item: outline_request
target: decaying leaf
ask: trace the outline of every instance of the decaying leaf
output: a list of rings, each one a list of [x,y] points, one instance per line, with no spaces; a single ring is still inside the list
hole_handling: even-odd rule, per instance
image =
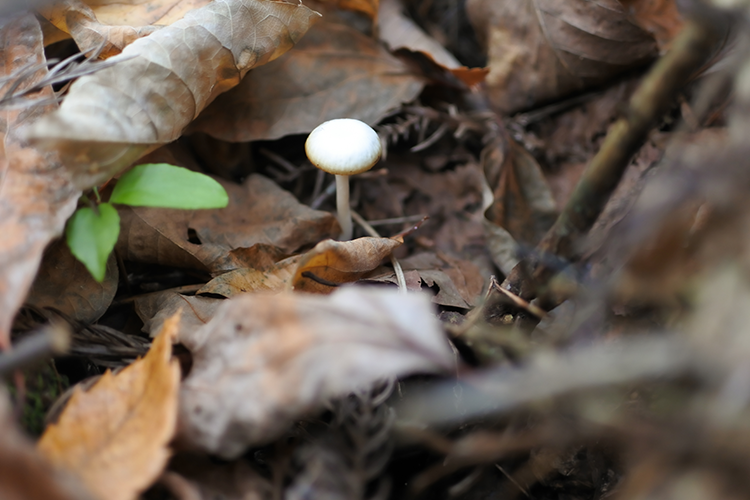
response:
[[[291,48],[319,15],[302,5],[266,0],[217,0],[201,8],[191,11],[182,19],[128,45],[119,56],[112,58],[117,64],[80,79],[73,84],[60,110],[37,122],[27,133],[36,143],[60,151],[67,167],[76,171],[76,184],[85,188],[96,185],[112,177],[147,151],[177,139],[188,124],[217,96],[235,86],[250,69],[273,60]]]
[[[76,390],[56,423],[49,426],[38,443],[38,448],[54,465],[76,474],[97,498],[111,500],[132,500],[156,479],[164,467],[169,456],[167,446],[175,431],[180,370],[178,362],[170,360],[178,320],[176,316],[167,322],[146,356],[114,375],[107,371],[94,386],[87,391]]]
[[[316,24],[284,58],[250,72],[235,89],[221,96],[190,125],[189,131],[201,131],[220,139],[232,142],[275,139],[286,135],[307,133],[326,120],[343,117],[357,118],[373,126],[394,108],[415,98],[424,85],[407,67],[371,38],[342,23],[326,20]]]
[[[94,279],[84,265],[73,256],[63,239],[52,243],[45,252],[40,269],[29,293],[26,303],[39,308],[51,307],[71,318],[86,324],[91,324],[101,317],[109,307],[117,291],[119,273],[114,254],[110,256],[107,263],[105,279],[100,283]]]
[[[493,189],[494,201],[485,212],[485,228],[493,261],[506,275],[518,261],[518,244],[535,245],[554,222],[557,215],[557,207],[551,191],[538,163],[521,145],[511,140],[507,151],[502,155],[499,148],[489,145],[485,150],[483,156],[484,169],[488,184]]]
[[[432,299],[434,303],[445,306],[469,309],[474,306],[484,290],[484,280],[477,266],[467,261],[451,257],[441,252],[423,252],[400,260],[400,265],[406,274],[415,273],[418,281],[414,289],[427,288],[436,291]],[[391,271],[375,276],[368,276],[368,280],[396,283],[395,275]],[[409,281],[407,276],[407,285]]]
[[[75,35],[94,37],[103,36],[120,49],[142,35],[146,27],[153,25],[166,26],[182,18],[188,11],[207,5],[210,0],[128,0],[116,2],[101,0],[72,1],[68,0],[64,2],[57,2],[40,10],[41,14],[59,29],[72,35],[82,49],[81,38]],[[110,33],[118,36],[117,29],[127,35],[128,30],[136,35],[128,40],[124,36],[118,40],[113,38]],[[86,29],[93,31],[93,33],[85,34]],[[120,40],[127,43],[119,45]],[[114,27],[115,33],[111,31]]]
[[[365,275],[379,266],[403,241],[402,237],[386,238],[365,237],[349,241],[324,240],[304,254],[290,257],[270,266],[256,266],[234,270],[216,277],[196,293],[203,294],[208,293],[231,297],[240,293],[255,292],[279,292],[290,286],[295,290],[316,293],[330,293],[343,284],[356,282]]]
[[[322,241],[301,258],[293,276],[292,283],[294,290],[299,291],[318,293],[331,293],[338,285],[355,282],[367,273],[373,270],[399,246],[403,243],[403,237],[397,236],[392,238],[381,238],[365,237],[350,241],[342,242],[331,240]]]
[[[238,296],[223,302],[212,321],[201,329],[181,335],[179,339],[193,354],[193,368],[181,387],[179,436],[187,443],[226,458],[237,457],[249,446],[270,442],[286,431],[294,420],[302,418],[334,396],[343,395],[383,377],[447,370],[452,366],[453,357],[434,314],[428,297],[420,294],[404,295],[389,289],[347,287],[326,296],[303,294],[251,294]]]
[[[151,26],[139,26],[127,25],[121,20],[115,21],[114,25],[100,22],[91,7],[80,0],[66,0],[53,4],[42,10],[42,15],[53,25],[58,29],[71,35],[82,52],[100,49],[99,57],[111,57],[121,52],[123,48],[137,39],[153,32],[157,29]]]
[[[291,281],[300,260],[305,255],[297,255],[282,260],[270,266],[245,267],[228,272],[218,276],[210,281],[196,293],[201,294],[211,294],[220,295],[228,298],[241,293],[256,292],[279,292],[285,289]]]
[[[392,50],[405,49],[423,54],[437,66],[442,69],[449,72],[460,81],[469,86],[483,82],[489,70],[482,68],[468,68],[462,65],[443,45],[426,33],[408,16],[404,12],[404,5],[398,0],[384,0],[380,2],[379,15],[379,38]]]
[[[528,108],[604,81],[630,68],[647,63],[658,54],[655,40],[646,32],[631,22],[625,8],[615,0],[574,0],[563,2],[552,0],[514,0],[503,2],[488,0],[468,0],[467,10],[481,43],[486,47],[490,72],[487,78],[490,99],[499,108],[509,113]]]
[[[222,299],[196,296],[188,296],[169,290],[146,294],[135,299],[135,310],[144,324],[142,330],[154,336],[162,330],[166,321],[175,316],[179,312],[176,330],[178,337],[184,330],[195,330],[206,324],[213,316]]]
[[[684,19],[679,12],[676,0],[619,0],[627,9],[628,13],[637,25],[652,34],[659,46],[661,52],[664,53],[669,47],[671,42],[683,27]]]
[[[208,270],[216,273],[237,268],[236,249],[247,248],[260,243],[274,246],[289,255],[299,248],[332,236],[339,231],[335,217],[327,212],[312,210],[301,204],[289,193],[283,190],[270,180],[259,175],[251,175],[242,186],[221,181],[230,198],[228,207],[223,209],[191,211],[137,207],[122,207],[120,211],[122,227],[116,248],[126,260],[155,263]]]
[[[10,338],[10,326],[16,311],[23,301],[36,273],[47,243],[62,232],[66,220],[73,211],[80,192],[73,186],[70,174],[63,168],[57,155],[52,153],[44,154],[33,149],[17,135],[19,127],[32,122],[56,105],[51,105],[26,108],[0,109],[0,331],[0,349],[8,348]],[[3,94],[14,82],[13,75],[29,64],[44,66],[45,60],[40,26],[32,14],[11,17],[0,23],[0,77],[10,77],[1,87]],[[40,69],[36,77],[22,82],[19,90],[27,88],[47,73],[45,69]],[[41,92],[43,97],[53,98],[52,90],[48,88]],[[37,100],[40,95],[31,95],[29,101]]]

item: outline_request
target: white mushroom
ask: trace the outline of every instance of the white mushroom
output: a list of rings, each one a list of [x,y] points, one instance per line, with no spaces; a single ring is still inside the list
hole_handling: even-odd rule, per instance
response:
[[[335,175],[336,181],[338,221],[342,229],[341,240],[348,240],[352,238],[353,231],[349,201],[349,183],[348,176],[369,170],[376,164],[381,155],[381,145],[378,135],[370,126],[359,120],[346,118],[327,121],[317,127],[311,132],[306,141],[305,148],[307,156],[314,166],[322,170]]]

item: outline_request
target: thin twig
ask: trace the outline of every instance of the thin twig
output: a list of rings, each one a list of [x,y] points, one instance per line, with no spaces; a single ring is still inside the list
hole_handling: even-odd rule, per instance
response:
[[[640,148],[658,119],[664,115],[674,103],[679,91],[709,57],[717,39],[717,30],[706,21],[689,20],[674,42],[672,50],[654,65],[632,97],[626,114],[612,126],[601,148],[584,172],[569,200],[555,223],[538,245],[539,251],[556,255],[565,259],[575,258],[580,250],[579,243],[596,221],[621,179],[632,157]],[[526,300],[534,298],[534,289],[525,284],[517,265],[508,276],[502,286]],[[556,273],[538,261],[532,264],[533,278],[536,283],[545,283]]]

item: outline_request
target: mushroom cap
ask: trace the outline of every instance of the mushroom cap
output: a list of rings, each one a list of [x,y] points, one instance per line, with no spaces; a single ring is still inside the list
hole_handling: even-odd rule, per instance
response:
[[[363,122],[355,119],[344,118],[331,120],[323,123],[314,129],[307,138],[305,145],[307,157],[317,168],[336,175],[351,175],[364,172],[372,168],[380,158],[382,150],[380,140],[377,134],[370,126]]]

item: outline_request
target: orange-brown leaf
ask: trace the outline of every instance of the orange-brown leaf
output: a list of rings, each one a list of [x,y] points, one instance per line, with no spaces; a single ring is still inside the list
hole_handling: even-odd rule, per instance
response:
[[[375,269],[392,251],[403,243],[402,237],[384,238],[366,237],[344,242],[331,240],[325,240],[317,245],[303,256],[294,274],[292,284],[295,290],[316,293],[331,293],[340,284],[355,282],[369,272]]]
[[[175,432],[178,390],[180,371],[177,361],[171,361],[172,341],[175,335],[178,319],[176,315],[167,322],[146,356],[115,375],[108,370],[89,391],[76,390],[57,422],[48,427],[38,444],[40,451],[54,464],[77,475],[97,498],[111,500],[127,500],[136,498],[137,494],[149,486],[162,471],[169,456],[167,445]]]

